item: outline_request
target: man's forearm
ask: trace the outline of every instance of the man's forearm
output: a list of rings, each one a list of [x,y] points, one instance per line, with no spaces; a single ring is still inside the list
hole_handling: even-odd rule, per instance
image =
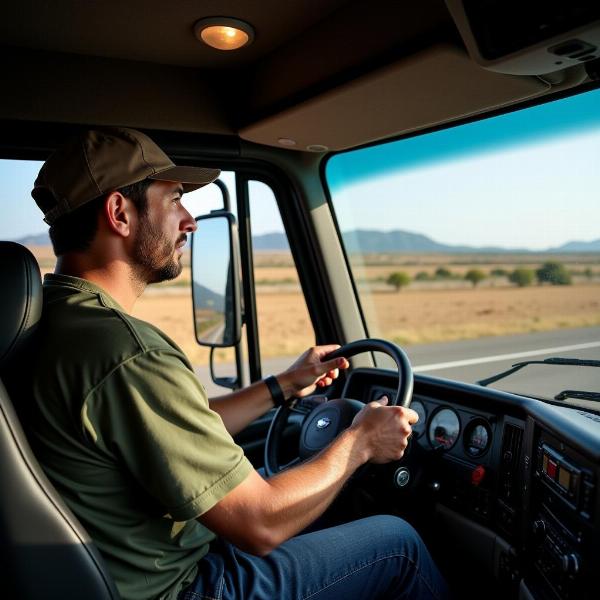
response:
[[[231,435],[234,435],[243,429],[274,406],[266,385],[262,382],[257,382],[248,387],[233,393],[209,399],[210,408],[219,414],[226,428]]]
[[[357,428],[350,428],[344,432],[329,446],[312,459],[295,468],[290,469],[267,480],[263,479],[254,471],[219,503],[200,517],[201,522],[213,531],[229,540],[243,550],[260,555],[266,555],[283,542],[304,529],[326,510],[351,474],[369,458],[365,445]]]
[[[317,387],[329,386],[338,375],[340,369],[347,369],[350,363],[345,359],[341,358],[326,360],[327,355],[340,347],[336,345],[315,346],[308,350],[287,370],[276,377],[286,399],[298,394],[303,397],[313,393]],[[264,382],[257,382],[247,388],[230,394],[214,398],[209,401],[211,408],[220,415],[228,431],[233,435],[244,429],[252,422],[273,407],[272,396]]]
[[[273,401],[269,390],[263,381],[258,381],[244,389],[225,395],[209,399],[210,408],[220,415],[228,432],[233,435],[242,430],[273,407]],[[293,392],[291,382],[286,374],[276,376],[286,398],[290,397]]]

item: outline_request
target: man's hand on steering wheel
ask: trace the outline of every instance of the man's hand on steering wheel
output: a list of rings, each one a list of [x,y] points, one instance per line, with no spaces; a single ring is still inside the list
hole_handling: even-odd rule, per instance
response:
[[[412,433],[411,425],[415,424],[418,420],[418,414],[412,409],[399,406],[387,406],[388,398],[384,396],[378,400],[368,403],[354,418],[350,429],[361,430],[361,437],[365,440],[367,453],[366,461],[376,464],[382,464],[402,459],[407,446],[409,437]]]
[[[322,362],[323,358],[341,346],[337,345],[323,345],[313,347],[304,352],[287,370],[277,377],[282,388],[287,392],[286,396],[291,395],[298,397],[305,397],[310,395],[318,388],[328,387],[339,375],[339,370],[349,368],[349,361],[345,358],[341,357]]]

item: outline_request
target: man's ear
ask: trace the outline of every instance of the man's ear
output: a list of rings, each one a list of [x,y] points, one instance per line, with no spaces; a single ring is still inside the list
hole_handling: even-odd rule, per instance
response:
[[[103,212],[107,226],[114,233],[123,237],[130,236],[133,219],[134,206],[132,202],[116,190],[107,195],[104,204]]]

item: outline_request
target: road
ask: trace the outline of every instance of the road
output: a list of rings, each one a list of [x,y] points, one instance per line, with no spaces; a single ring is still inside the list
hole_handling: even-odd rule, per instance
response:
[[[415,372],[472,383],[507,369],[514,363],[529,360],[539,360],[552,356],[600,360],[600,327],[590,327],[510,336],[482,338],[473,340],[410,346],[405,348]],[[566,389],[600,391],[600,368],[533,365],[494,385],[500,389],[534,395],[551,396]],[[277,373],[288,367],[294,358],[281,358],[263,362],[263,374]],[[197,372],[210,394],[222,393],[222,389],[212,385],[207,367],[198,367]],[[232,366],[217,365],[218,374],[232,374]]]
[[[201,333],[201,338],[208,343],[222,344],[223,342],[225,327],[224,321],[223,321],[206,330]]]

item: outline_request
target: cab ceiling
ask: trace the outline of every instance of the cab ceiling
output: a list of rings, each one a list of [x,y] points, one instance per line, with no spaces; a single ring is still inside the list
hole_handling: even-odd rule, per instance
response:
[[[443,0],[407,2],[396,0],[232,0],[210,1],[105,0],[101,2],[21,0],[3,5],[1,25],[4,91],[0,98],[0,118],[47,122],[130,125],[135,127],[237,136],[260,144],[277,145],[279,137],[300,137],[308,123],[311,135],[298,141],[297,150],[315,142],[336,150],[398,134],[544,93],[548,89],[535,78],[515,78],[486,72],[470,63]],[[255,43],[238,52],[222,52],[205,47],[193,37],[192,27],[199,18],[225,16],[240,18],[255,27]],[[361,115],[367,116],[351,136],[348,124]],[[381,93],[387,94],[383,115],[380,101],[370,106],[369,99],[380,100]],[[452,101],[448,105],[442,98],[444,90],[451,90]],[[412,106],[398,115],[390,107]],[[427,98],[428,112],[420,115],[423,98]],[[472,94],[479,84],[485,87],[484,93]]]

